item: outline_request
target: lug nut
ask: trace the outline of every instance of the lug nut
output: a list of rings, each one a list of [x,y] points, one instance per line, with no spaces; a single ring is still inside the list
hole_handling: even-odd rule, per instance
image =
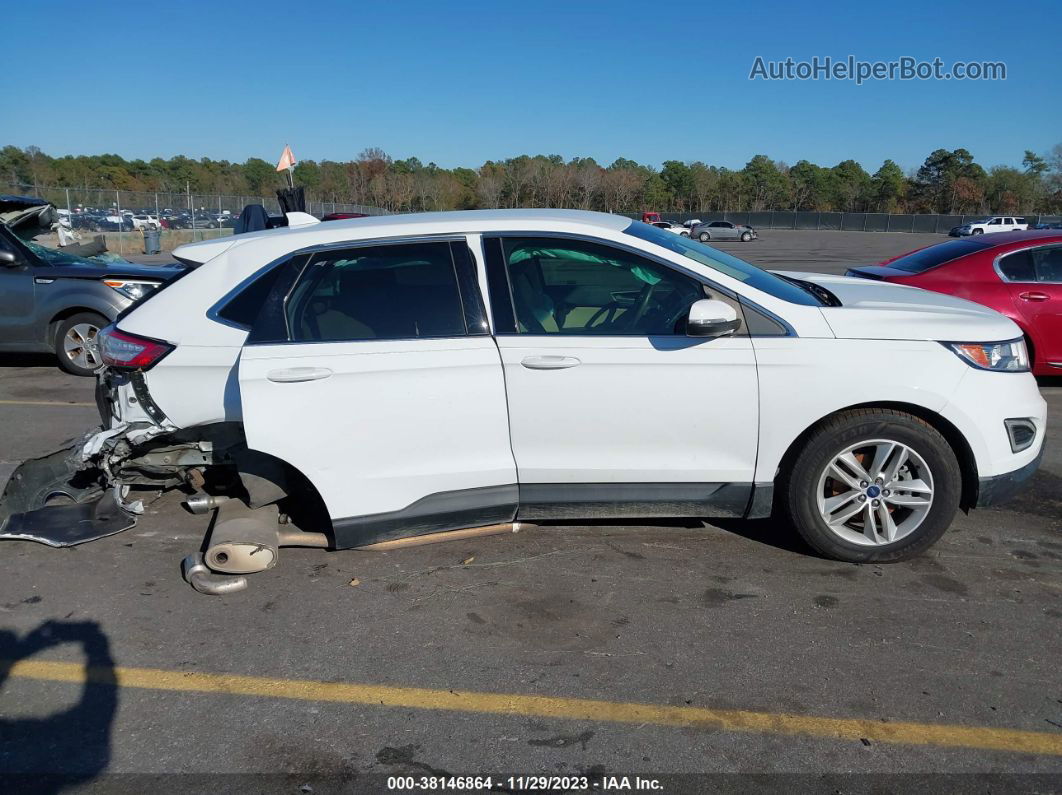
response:
[[[867,481],[860,481],[860,486],[861,488],[865,488],[869,485]]]
[[[883,484],[883,477],[879,477],[875,479],[875,483],[879,485]]]
[[[872,502],[873,507],[879,507],[880,505],[880,500],[876,499],[875,498]]]
[[[891,492],[889,489],[884,489],[882,493],[884,494],[882,495],[886,497],[890,496]]]
[[[860,502],[865,502],[867,498],[866,495],[859,495],[858,500]]]

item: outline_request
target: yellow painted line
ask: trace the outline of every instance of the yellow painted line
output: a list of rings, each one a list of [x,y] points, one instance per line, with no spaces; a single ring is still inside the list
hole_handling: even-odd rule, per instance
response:
[[[15,405],[38,406],[62,406],[85,407],[96,407],[96,403],[81,402],[45,401],[0,400],[0,405]]]
[[[76,663],[36,660],[0,661],[0,669],[10,666],[10,677],[57,682],[107,684],[125,688],[248,696],[442,711],[676,727],[691,727],[722,731],[801,736],[849,741],[864,739],[884,743],[953,747],[1062,756],[1062,734],[1013,729],[807,716],[793,714],[617,702],[572,698],[297,680],[126,667],[109,668],[87,667]]]

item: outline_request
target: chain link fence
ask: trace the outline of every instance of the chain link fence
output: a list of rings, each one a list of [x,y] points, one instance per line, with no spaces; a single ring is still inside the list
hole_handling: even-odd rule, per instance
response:
[[[141,252],[144,242],[142,232],[128,219],[129,215],[149,215],[163,220],[160,238],[161,250],[168,251],[182,244],[232,234],[236,219],[247,204],[262,204],[270,215],[281,215],[281,209],[276,197],[178,192],[157,192],[38,186],[9,181],[0,185],[0,193],[39,197],[70,213],[72,226],[83,238],[90,239],[102,233],[109,250],[120,255]],[[318,200],[307,196],[307,212],[319,217],[334,213],[389,214],[385,209],[354,203]],[[44,245],[56,245],[45,235],[37,239]]]
[[[960,215],[928,214],[904,214],[844,212],[792,211],[777,210],[772,211],[679,213],[660,213],[664,220],[680,222],[696,218],[704,222],[723,221],[748,225],[758,229],[815,230],[886,232],[948,233],[953,227],[992,216],[992,214]],[[1062,223],[1062,215],[1042,215],[1014,216],[1023,218],[1031,227],[1039,223]],[[641,218],[641,214],[624,214],[636,219]]]

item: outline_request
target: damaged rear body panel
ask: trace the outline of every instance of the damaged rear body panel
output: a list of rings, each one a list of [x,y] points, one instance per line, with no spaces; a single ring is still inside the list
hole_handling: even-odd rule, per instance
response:
[[[96,400],[103,424],[49,455],[23,462],[12,474],[0,498],[0,538],[31,540],[57,547],[71,546],[111,535],[133,526],[144,504],[131,496],[138,487],[165,489],[186,483],[193,469],[212,463],[213,441],[169,442],[169,437],[177,430],[156,407],[147,391],[143,373],[100,372]]]
[[[96,402],[102,425],[47,456],[25,461],[14,471],[0,499],[0,539],[32,540],[56,547],[71,546],[111,535],[134,526],[138,514],[144,512],[142,496],[174,488],[196,491],[206,483],[222,494],[234,493],[254,509],[285,498],[289,487],[285,471],[277,463],[248,450],[239,422],[219,422],[179,429],[158,406],[149,391],[145,372],[104,368],[97,376]]]

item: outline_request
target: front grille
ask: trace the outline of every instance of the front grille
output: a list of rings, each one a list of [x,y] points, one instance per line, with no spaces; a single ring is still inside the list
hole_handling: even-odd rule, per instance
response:
[[[1036,427],[1032,419],[1026,418],[1005,419],[1004,422],[1012,451],[1016,453],[1027,449],[1033,444],[1036,434]]]

